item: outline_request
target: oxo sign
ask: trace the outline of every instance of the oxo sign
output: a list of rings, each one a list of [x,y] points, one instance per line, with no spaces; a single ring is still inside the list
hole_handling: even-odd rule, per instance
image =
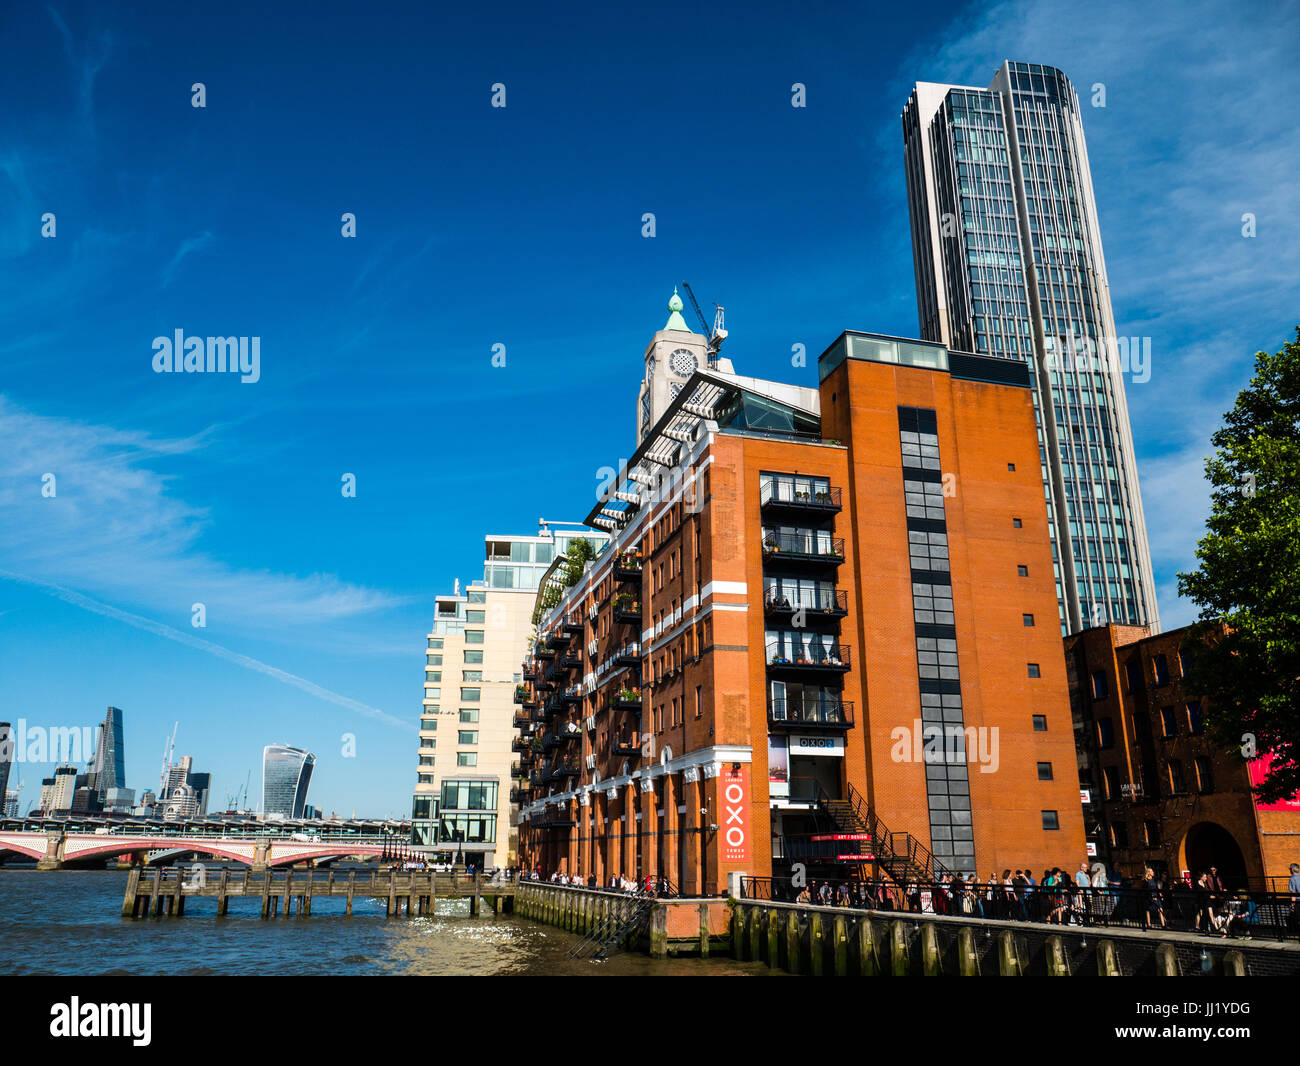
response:
[[[749,839],[750,835],[748,781],[743,765],[741,769],[725,769],[721,776],[721,806],[722,816],[721,835],[722,839],[721,860],[727,862],[748,862],[750,857]]]

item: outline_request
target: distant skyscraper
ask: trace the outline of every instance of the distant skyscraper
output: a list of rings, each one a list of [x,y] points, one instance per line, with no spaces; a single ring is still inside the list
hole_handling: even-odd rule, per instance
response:
[[[66,812],[72,809],[78,774],[75,767],[70,765],[64,765],[56,768],[52,784],[49,805],[45,807],[44,812],[47,816],[57,812]]]
[[[104,721],[98,728],[95,751],[92,757],[88,786],[101,802],[110,788],[125,788],[125,778],[122,710],[109,706]]]
[[[9,778],[11,765],[15,758],[15,754],[12,749],[15,742],[13,736],[10,722],[0,722],[0,797],[5,797]]]
[[[5,790],[4,794],[4,817],[9,818],[14,818],[18,817],[18,811],[20,795],[19,790]]]
[[[919,82],[901,114],[921,336],[964,351],[1030,362],[1062,628],[1066,633],[1108,622],[1159,625],[1149,549],[1120,364],[1134,357],[1116,333],[1077,95],[1067,78],[1055,68],[1007,61],[987,89]],[[1084,366],[1077,357],[1090,349],[1097,356]]]
[[[314,763],[314,755],[302,749],[280,745],[269,745],[264,750],[263,773],[263,813],[267,815],[281,815],[288,818],[301,818],[306,804],[306,797]]]

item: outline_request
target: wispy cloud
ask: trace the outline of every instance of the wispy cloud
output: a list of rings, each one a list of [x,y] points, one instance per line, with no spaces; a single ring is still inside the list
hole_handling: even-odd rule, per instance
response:
[[[51,6],[47,8],[62,40],[65,52],[78,77],[78,112],[83,123],[90,127],[93,117],[94,93],[95,80],[108,61],[113,43],[111,35],[106,31],[100,33],[92,40],[82,42],[77,39],[58,10]]]
[[[238,652],[156,621],[95,600],[76,591],[50,583],[30,580],[19,574],[0,570],[0,577],[38,587],[72,605],[204,652],[294,687],[333,704],[407,731],[413,731],[411,724],[379,709],[332,691],[305,679]]]
[[[196,237],[184,239],[171,259],[164,269],[162,277],[162,287],[166,288],[171,284],[178,266],[189,255],[202,249],[210,244],[214,238],[211,232],[206,230]]]
[[[102,595],[179,616],[188,615],[193,602],[204,603],[210,621],[218,618],[242,628],[275,628],[323,625],[400,605],[405,599],[320,574],[301,576],[235,568],[200,547],[209,515],[171,492],[171,481],[154,467],[174,457],[197,457],[210,436],[208,431],[186,438],[172,439],[31,413],[0,395],[0,513],[7,515],[0,527],[0,556],[11,570],[39,583],[94,590]],[[41,495],[46,473],[53,475],[54,497]]]

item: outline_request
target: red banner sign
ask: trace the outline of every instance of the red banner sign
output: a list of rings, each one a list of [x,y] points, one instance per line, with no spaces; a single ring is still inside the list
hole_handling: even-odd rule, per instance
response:
[[[750,859],[749,785],[746,766],[742,765],[739,769],[725,768],[721,775],[721,860],[725,862],[748,863]]]

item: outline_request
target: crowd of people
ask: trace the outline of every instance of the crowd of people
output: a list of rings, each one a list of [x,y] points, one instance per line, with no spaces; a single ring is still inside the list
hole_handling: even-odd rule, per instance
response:
[[[1229,889],[1216,867],[1208,867],[1189,880],[1164,881],[1148,866],[1139,877],[1124,880],[1101,864],[1082,863],[1073,875],[1057,867],[1046,871],[1037,879],[1029,869],[1005,869],[984,879],[953,874],[938,876],[929,884],[913,879],[897,883],[880,877],[855,881],[811,881],[790,887],[784,894],[800,903],[973,917],[1067,925],[1133,924],[1148,928],[1169,928],[1172,916],[1176,924],[1202,933],[1223,935],[1246,934],[1263,921],[1255,895],[1243,888]],[[1271,924],[1284,924],[1291,933],[1300,934],[1300,864],[1291,864],[1288,895],[1272,898]]]
[[[662,896],[672,894],[670,884],[665,878],[649,875],[642,878],[630,878],[622,873],[611,875],[605,883],[601,884],[594,874],[582,875],[580,871],[569,874],[557,870],[545,877],[540,866],[527,870],[508,868],[505,875],[510,879],[518,879],[527,881],[628,893],[647,894]]]

